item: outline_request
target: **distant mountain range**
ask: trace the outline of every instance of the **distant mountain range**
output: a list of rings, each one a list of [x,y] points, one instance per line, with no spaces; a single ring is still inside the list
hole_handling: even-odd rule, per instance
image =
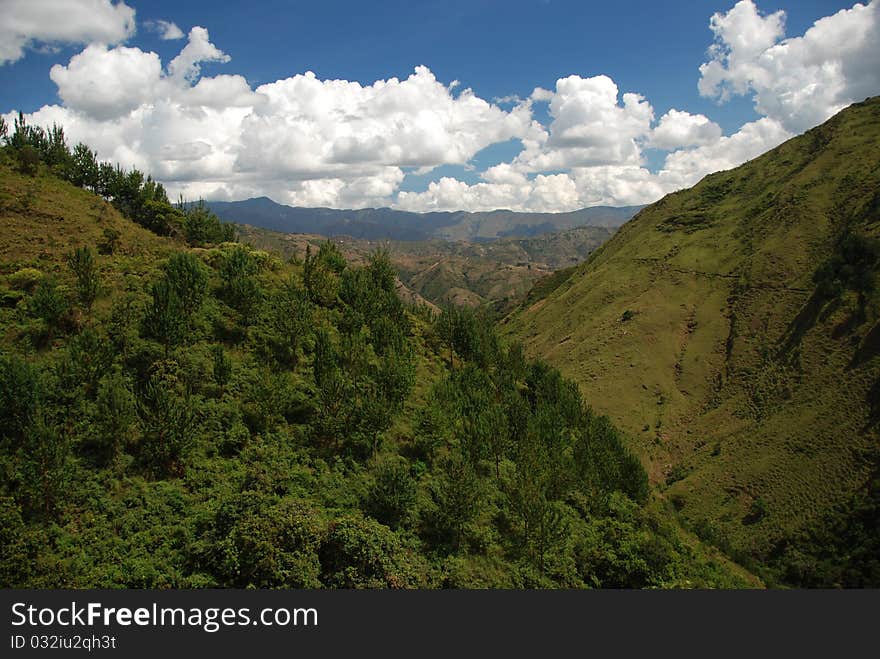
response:
[[[294,207],[278,204],[265,196],[241,201],[227,202],[208,202],[211,208],[222,220],[290,233],[305,233],[329,236],[347,236],[370,240],[382,239],[412,241],[439,238],[449,240],[491,240],[504,237],[530,237],[563,230],[587,226],[617,228],[634,216],[642,206],[616,207],[598,206],[565,213],[527,213],[502,210],[487,212],[440,212],[416,213],[385,208],[352,210]]]

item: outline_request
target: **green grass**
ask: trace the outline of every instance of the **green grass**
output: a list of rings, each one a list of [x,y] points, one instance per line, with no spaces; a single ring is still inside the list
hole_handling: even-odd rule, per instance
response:
[[[863,487],[875,465],[878,437],[876,420],[869,419],[869,393],[880,377],[880,361],[867,344],[878,330],[878,296],[872,292],[864,319],[856,314],[857,296],[851,291],[823,307],[814,322],[795,332],[796,318],[804,318],[815,288],[812,278],[819,265],[830,258],[844,232],[880,238],[880,98],[847,109],[823,125],[738,168],[708,176],[692,189],[674,193],[642,211],[564,282],[505,319],[506,333],[523,341],[529,355],[543,357],[579,383],[587,401],[626,431],[662,495],[676,500],[682,522],[743,561],[761,567],[784,540],[819,523]],[[759,498],[766,506],[766,514],[756,521],[748,515]],[[687,475],[666,487],[665,482],[674,468]],[[630,321],[620,319],[626,310],[633,312]],[[853,360],[859,349],[866,359]]]

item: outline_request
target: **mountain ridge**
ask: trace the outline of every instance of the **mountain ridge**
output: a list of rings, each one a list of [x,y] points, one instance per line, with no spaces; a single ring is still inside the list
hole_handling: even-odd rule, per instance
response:
[[[239,201],[227,202],[220,201],[208,202],[209,206],[222,220],[290,233],[306,233],[330,236],[345,235],[361,239],[423,240],[434,238],[477,241],[509,237],[530,237],[567,229],[589,226],[617,228],[631,218],[642,206],[613,207],[609,206],[597,206],[564,213],[529,213],[500,209],[484,212],[454,211],[437,211],[418,213],[389,208],[340,209],[296,207],[279,204],[266,196]]]

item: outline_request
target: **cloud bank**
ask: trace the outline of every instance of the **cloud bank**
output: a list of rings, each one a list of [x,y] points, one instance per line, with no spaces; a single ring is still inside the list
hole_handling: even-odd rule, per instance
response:
[[[454,80],[444,85],[426,66],[417,66],[406,79],[378,80],[368,86],[348,80],[323,80],[308,71],[253,88],[240,74],[202,75],[204,63],[227,64],[231,58],[211,42],[207,28],[193,26],[180,53],[164,65],[157,54],[121,44],[134,33],[134,12],[123,3],[95,0],[57,3],[55,10],[72,18],[47,22],[39,17],[51,0],[35,8],[14,12],[19,20],[0,27],[2,62],[15,61],[33,43],[86,43],[85,49],[49,71],[62,103],[45,106],[27,118],[36,124],[62,123],[71,139],[91,144],[103,158],[144,169],[166,184],[171,194],[229,200],[262,195],[293,205],[342,207],[391,206],[411,210],[496,209],[566,211],[597,204],[624,205],[650,202],[671,191],[692,185],[708,173],[736,166],[831,116],[846,105],[880,91],[880,23],[877,0],[820,19],[802,36],[784,38],[785,13],[762,14],[751,0],[744,0],[709,19],[714,41],[699,72],[699,93],[722,103],[736,94],[752,97],[759,118],[727,136],[709,117],[673,107],[658,117],[648,99],[636,92],[622,91],[609,76],[570,76],[557,80],[553,89],[536,88],[528,98],[507,97],[489,102]],[[451,177],[438,178],[420,192],[400,190],[407,173],[426,174],[443,165],[471,166],[481,149],[514,139],[523,145],[516,157],[479,172],[479,181],[470,184]],[[162,38],[175,39],[184,33],[173,23],[159,21],[149,24]],[[646,149],[665,151],[663,163],[655,172],[646,166]],[[547,122],[536,121],[535,104],[546,104]]]
[[[113,44],[123,42],[135,33],[135,11],[123,2],[114,5],[110,0],[4,0],[0,25],[0,65],[14,62],[24,57],[26,49],[42,46],[51,48],[60,45],[77,45],[98,42]]]

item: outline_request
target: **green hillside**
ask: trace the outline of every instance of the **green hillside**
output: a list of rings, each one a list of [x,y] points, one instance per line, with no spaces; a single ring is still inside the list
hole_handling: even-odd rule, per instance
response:
[[[526,360],[517,344],[499,343],[492,327],[468,309],[441,314],[401,302],[387,253],[375,251],[358,264],[347,262],[334,243],[324,242],[295,261],[223,239],[229,232],[208,212],[173,209],[160,189],[141,174],[103,166],[88,187],[108,191],[107,199],[71,184],[79,168],[60,137],[50,151],[38,132],[17,133],[0,152],[0,523],[0,586],[39,588],[199,587],[324,588],[649,587],[756,586],[754,578],[684,533],[650,502],[646,474],[613,425],[586,405],[574,385],[545,363]]]
[[[738,168],[708,176],[691,189],[672,194],[646,208],[545,297],[531,300],[506,320],[505,332],[522,340],[528,355],[543,357],[579,384],[586,399],[626,431],[654,481],[690,529],[772,580],[805,585],[880,585],[878,558],[878,421],[880,414],[880,295],[877,290],[880,229],[880,97],[850,107],[824,124]]]

